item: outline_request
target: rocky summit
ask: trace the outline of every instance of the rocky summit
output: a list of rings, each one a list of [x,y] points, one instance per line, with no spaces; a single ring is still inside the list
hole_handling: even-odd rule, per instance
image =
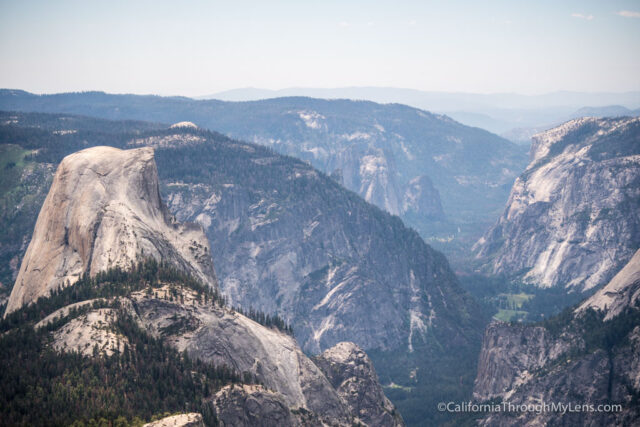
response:
[[[25,255],[5,312],[11,312],[61,287],[71,285],[84,274],[94,275],[98,272],[114,267],[127,268],[144,256],[171,263],[213,287],[217,286],[208,242],[201,227],[195,224],[180,224],[171,216],[160,198],[158,176],[152,148],[125,150],[109,147],[93,147],[68,156],[59,165],[48,195],[40,212],[31,241]]]
[[[485,263],[486,270],[495,274],[502,274],[542,287],[560,286],[585,291],[604,285],[629,260],[640,245],[640,118],[581,118],[534,136],[531,151],[531,162],[523,174],[516,180],[504,212],[498,221],[475,246],[477,257]]]

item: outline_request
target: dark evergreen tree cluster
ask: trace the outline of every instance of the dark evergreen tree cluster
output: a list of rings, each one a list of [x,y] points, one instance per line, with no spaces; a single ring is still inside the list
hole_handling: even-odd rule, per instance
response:
[[[208,425],[216,424],[213,411],[206,399],[226,384],[241,382],[241,377],[231,369],[192,359],[142,330],[130,316],[122,311],[113,327],[128,340],[123,353],[115,352],[112,356],[84,357],[76,353],[59,353],[48,347],[48,328],[35,329],[28,323],[1,335],[0,344],[0,424],[8,425],[83,425],[102,420],[107,425],[138,423],[142,420],[148,420],[155,414],[191,411],[202,412]]]
[[[236,311],[241,314],[251,319],[264,326],[271,328],[275,328],[289,335],[293,336],[293,328],[283,319],[277,314],[271,315],[266,314],[260,311],[249,308],[248,310],[244,310],[239,307],[234,307],[234,311]]]
[[[135,291],[152,289],[166,284],[184,286],[196,291],[201,302],[223,306],[226,302],[217,292],[168,264],[149,259],[132,266],[130,272],[115,268],[91,277],[84,275],[79,281],[10,314],[0,322],[0,425],[121,425],[138,424],[158,414],[189,411],[201,412],[209,426],[215,424],[215,415],[207,399],[225,384],[244,382],[256,383],[256,379],[248,373],[242,374],[224,366],[218,367],[189,357],[141,329],[136,322],[121,306],[117,296],[125,296]],[[49,344],[51,332],[89,310],[108,307],[118,310],[117,320],[112,327],[120,335],[126,338],[125,350],[109,356],[100,353],[96,347],[94,357],[85,357],[76,353],[56,352]],[[249,310],[250,316],[264,325],[292,333],[291,327],[277,316],[270,316],[255,310]],[[36,329],[33,324],[66,305],[88,300],[95,300],[90,304],[72,308],[67,313]]]
[[[99,298],[109,298],[119,296],[125,296],[132,292],[142,290],[149,287],[154,288],[160,287],[164,283],[176,283],[194,290],[200,295],[201,299],[221,306],[225,305],[225,300],[219,293],[169,264],[149,258],[132,265],[130,270],[126,271],[120,268],[113,268],[90,277],[85,274],[71,286],[67,286],[52,292],[49,296],[40,298],[35,302],[7,315],[0,323],[0,332],[6,331],[18,326],[25,322],[37,321],[60,308],[78,302]]]
[[[590,308],[576,315],[574,307],[569,307],[557,316],[537,323],[547,329],[556,337],[564,332],[579,334],[584,340],[584,348],[578,350],[580,354],[592,352],[598,349],[610,351],[616,347],[626,344],[629,335],[635,327],[640,326],[640,307],[628,307],[620,314],[607,321],[604,320],[604,313]]]

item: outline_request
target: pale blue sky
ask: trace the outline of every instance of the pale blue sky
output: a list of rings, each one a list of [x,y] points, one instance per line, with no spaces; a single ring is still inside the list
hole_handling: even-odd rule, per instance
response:
[[[40,93],[86,90],[102,90],[110,92],[173,94],[196,96],[239,87],[283,88],[294,87],[392,86],[427,90],[490,93],[507,92],[535,94],[559,90],[594,91],[627,91],[640,89],[640,1],[516,1],[170,1],[68,1],[0,0],[0,87],[18,88]]]

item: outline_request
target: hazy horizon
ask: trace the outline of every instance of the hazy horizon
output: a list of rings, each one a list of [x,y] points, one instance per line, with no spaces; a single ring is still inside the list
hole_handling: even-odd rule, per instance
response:
[[[172,95],[199,97],[241,88],[280,90],[290,88],[338,88],[355,87],[410,88],[427,92],[540,95],[561,91],[621,93],[640,90],[640,56],[636,53],[640,42],[640,5],[635,1],[540,2],[524,4],[505,1],[478,3],[456,1],[444,3],[426,2],[328,2],[312,4],[289,1],[268,2],[246,1],[230,3],[193,0],[176,4],[166,1],[90,3],[71,0],[53,1],[0,2],[0,53],[4,59],[0,74],[0,86],[38,93],[54,93],[95,90],[113,93]]]
[[[122,92],[91,88],[77,90],[43,91],[30,90],[23,87],[0,86],[0,90],[19,90],[38,95],[51,95],[71,93],[94,92],[103,92],[107,94],[118,95],[131,95],[150,96],[173,97],[183,97],[195,99],[213,99],[212,96],[226,93],[230,93],[240,91],[261,91],[275,93],[300,90],[316,90],[321,91],[361,89],[374,89],[408,91],[412,91],[435,94],[458,95],[501,96],[539,97],[564,93],[583,94],[589,95],[608,94],[616,95],[629,94],[640,94],[640,89],[634,90],[606,91],[570,90],[560,89],[549,91],[535,93],[515,92],[491,92],[443,90],[427,90],[410,87],[392,86],[365,86],[352,85],[348,86],[329,86],[325,87],[317,86],[291,86],[272,88],[249,86],[245,86],[233,87],[209,93],[204,93],[188,95],[177,93],[133,92]]]

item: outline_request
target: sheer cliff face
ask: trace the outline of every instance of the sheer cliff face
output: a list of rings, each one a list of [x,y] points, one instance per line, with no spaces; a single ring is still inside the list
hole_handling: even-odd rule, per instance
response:
[[[640,118],[601,119],[585,118],[576,120],[534,136],[531,152],[532,160],[526,171],[515,181],[506,209],[497,223],[476,245],[477,256],[487,262],[488,270],[495,273],[517,274],[526,281],[541,287],[564,286],[584,291],[604,284],[629,260],[640,244]]]
[[[213,287],[217,285],[208,242],[200,226],[193,224],[178,224],[168,213],[160,198],[158,186],[158,177],[152,148],[121,150],[110,147],[93,147],[68,156],[59,165],[48,195],[40,212],[31,241],[25,255],[7,306],[8,313],[56,289],[74,283],[84,272],[92,275],[112,267],[128,268],[141,257],[150,257],[172,263]]]
[[[638,287],[640,275],[640,265],[637,255],[599,292],[588,299],[572,313],[553,319],[539,326],[493,323],[486,330],[479,361],[473,396],[478,402],[498,398],[515,405],[538,403],[589,404],[622,404],[622,411],[591,413],[586,411],[578,413],[561,413],[557,412],[493,414],[482,420],[481,425],[542,425],[550,423],[557,425],[633,425],[640,421],[640,411],[635,400],[640,390],[640,305],[638,301]]]

